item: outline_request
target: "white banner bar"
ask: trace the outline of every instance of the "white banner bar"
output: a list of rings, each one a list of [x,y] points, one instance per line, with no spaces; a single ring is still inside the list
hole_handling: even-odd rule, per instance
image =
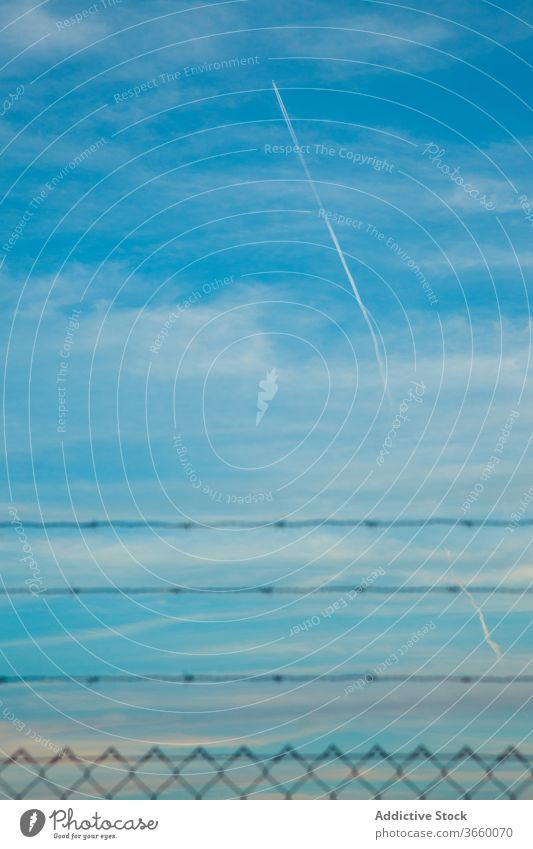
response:
[[[533,846],[532,831],[533,801],[489,801],[443,802],[317,801],[247,801],[243,804],[233,801],[32,801],[2,801],[2,847],[40,847],[72,845],[169,847],[230,847],[234,849],[271,849],[275,847],[303,846],[307,849],[325,849],[333,843],[355,849],[402,847],[425,849],[451,847],[504,847],[510,849],[529,849]],[[35,844],[27,843],[34,837]]]

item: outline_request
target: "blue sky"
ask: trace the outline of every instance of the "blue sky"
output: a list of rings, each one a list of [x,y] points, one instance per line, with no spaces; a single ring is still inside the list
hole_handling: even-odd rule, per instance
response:
[[[21,519],[190,518],[208,526],[194,531],[26,531],[44,586],[230,585],[355,583],[382,566],[384,585],[454,583],[527,585],[533,576],[529,529],[337,529],[275,530],[265,519],[324,517],[512,517],[530,487],[530,277],[533,264],[530,107],[531,15],[525,2],[403,5],[383,2],[181,4],[126,2],[111,6],[49,2],[31,5],[4,2],[2,89],[6,98],[0,125],[2,168],[1,311],[4,376],[4,517],[14,504]],[[436,625],[397,665],[394,671],[515,675],[529,670],[531,602],[512,596],[477,597],[503,656],[498,662],[485,641],[477,613],[464,596],[364,596],[300,636],[289,637],[292,626],[321,612],[331,596],[17,597],[3,600],[2,673],[219,672],[369,670],[430,621]],[[267,751],[288,741],[316,749],[329,743],[364,749],[371,742],[402,748],[417,742],[452,749],[472,740],[492,751],[513,742],[529,746],[528,687],[373,686],[346,697],[337,685],[173,687],[145,685],[11,687],[0,694],[16,715],[58,744],[93,753],[112,740],[138,752],[147,741],[183,746],[201,742],[225,749],[244,741]],[[386,372],[385,392],[371,335],[326,227],[277,102],[271,80],[276,81],[319,195],[369,316]],[[3,585],[20,587],[29,576],[15,532],[0,531]],[[256,427],[259,384],[275,368],[277,391]],[[222,518],[257,519],[256,530],[210,530],[209,521]],[[0,731],[5,751],[29,742],[5,720]]]

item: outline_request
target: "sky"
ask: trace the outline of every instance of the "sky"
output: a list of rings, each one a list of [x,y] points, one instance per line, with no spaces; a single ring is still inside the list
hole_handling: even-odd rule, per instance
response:
[[[316,594],[312,588],[370,580],[378,587],[445,585],[527,587],[533,577],[528,520],[532,518],[530,289],[533,215],[531,177],[531,10],[525,2],[492,3],[296,2],[287,4],[247,0],[191,4],[156,2],[5,2],[0,41],[2,47],[0,288],[3,362],[3,526],[0,530],[2,587],[29,591],[2,597],[0,675],[182,674],[353,673],[355,678],[384,664],[391,672],[512,676],[531,673],[531,599],[526,595],[476,593],[434,594],[364,594],[341,604],[341,593]],[[289,743],[314,752],[331,744],[360,752],[377,743],[398,751],[420,744],[450,752],[468,743],[493,752],[514,744],[531,753],[531,685],[375,683],[347,694],[340,683],[88,684],[2,685],[1,749],[44,751],[29,732],[88,755],[112,743],[135,753],[156,742],[178,752],[199,744],[224,752],[243,744],[268,753]],[[278,586],[305,589],[295,594],[45,595],[52,587],[174,587]],[[275,520],[352,519],[500,518],[502,527],[272,527]],[[159,520],[198,522],[194,530],[145,528],[33,529],[25,523],[98,519]],[[225,519],[243,520],[253,527],[211,527]]]

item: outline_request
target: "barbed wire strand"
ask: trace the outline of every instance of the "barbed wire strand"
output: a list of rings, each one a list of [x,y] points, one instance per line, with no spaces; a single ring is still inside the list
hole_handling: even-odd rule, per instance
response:
[[[102,683],[136,683],[141,682],[197,684],[239,683],[322,683],[337,682],[396,683],[401,682],[418,683],[451,683],[466,684],[479,683],[502,684],[533,684],[533,675],[522,675],[512,676],[457,674],[448,675],[426,674],[393,674],[382,676],[367,672],[300,674],[259,673],[236,676],[231,674],[201,673],[161,674],[138,674],[52,675],[37,674],[33,675],[0,676],[0,685],[10,685],[24,683],[38,684],[77,683],[89,684]]]
[[[332,584],[317,586],[277,586],[273,585],[257,586],[224,586],[188,587],[181,586],[121,587],[114,586],[80,587],[69,586],[45,588],[34,593],[27,587],[0,587],[0,596],[21,595],[30,595],[34,597],[41,595],[55,596],[60,595],[110,595],[169,594],[173,595],[192,594],[257,594],[261,595],[290,594],[302,595],[320,593],[351,593],[362,594],[373,593],[385,595],[404,594],[425,594],[429,593],[446,594],[460,594],[464,589],[459,585],[431,585],[409,586],[370,586]],[[533,593],[533,586],[518,587],[481,585],[468,587],[469,593],[484,594],[502,594],[521,595]]]
[[[58,520],[22,520],[22,524],[27,528],[44,529],[62,528],[66,529],[129,528],[150,528],[187,530],[232,528],[255,529],[270,527],[282,529],[328,526],[339,527],[396,528],[408,528],[432,526],[454,526],[467,528],[486,527],[500,528],[509,526],[511,520],[503,519],[473,519],[442,517],[434,517],[415,519],[360,519],[356,518],[336,519],[326,517],[295,520],[255,520],[227,519],[198,521],[186,520],[177,521],[156,519],[152,520],[101,519],[80,521]],[[533,525],[533,519],[524,518],[519,522],[513,523],[513,527],[524,527]],[[3,519],[0,523],[0,528],[12,527],[13,521]]]

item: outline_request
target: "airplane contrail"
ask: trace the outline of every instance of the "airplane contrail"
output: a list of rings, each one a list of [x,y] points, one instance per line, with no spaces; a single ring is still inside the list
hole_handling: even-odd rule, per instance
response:
[[[502,654],[500,646],[491,638],[489,630],[486,624],[485,618],[482,610],[479,606],[470,592],[463,584],[459,584],[459,585],[469,598],[475,611],[478,615],[485,641],[494,653],[497,659],[501,659]]]
[[[500,646],[492,639],[482,610],[475,600],[473,596],[462,582],[458,581],[458,585],[461,589],[468,597],[474,609],[478,616],[482,630],[484,639],[487,644],[494,653],[497,659],[501,659],[502,655]],[[452,555],[448,548],[444,550],[451,568],[452,565]]]
[[[376,357],[384,390],[391,402],[391,397],[388,389],[385,370],[381,356],[378,340],[367,311],[356,285],[330,221],[325,215],[323,216],[330,236],[357,301],[373,342]],[[276,84],[273,80],[272,85],[285,121],[298,156],[320,211],[324,209],[321,199],[301,151],[301,147]]]

